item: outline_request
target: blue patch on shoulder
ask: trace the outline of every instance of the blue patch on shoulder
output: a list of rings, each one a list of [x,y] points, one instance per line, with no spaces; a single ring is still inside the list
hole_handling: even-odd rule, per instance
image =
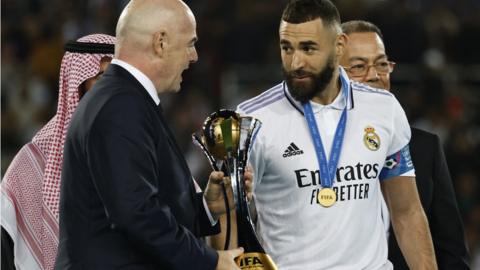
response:
[[[414,169],[413,163],[411,157],[409,149],[409,145],[408,144],[399,151],[387,157],[385,161],[384,166],[381,171],[379,178],[381,181],[387,179],[394,177],[399,176],[413,169]]]

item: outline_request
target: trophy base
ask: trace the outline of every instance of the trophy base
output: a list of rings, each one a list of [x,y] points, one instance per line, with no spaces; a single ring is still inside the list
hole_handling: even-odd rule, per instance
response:
[[[236,264],[243,270],[278,270],[278,269],[269,255],[264,253],[252,252],[248,252],[250,253],[245,253],[236,258],[235,259]]]

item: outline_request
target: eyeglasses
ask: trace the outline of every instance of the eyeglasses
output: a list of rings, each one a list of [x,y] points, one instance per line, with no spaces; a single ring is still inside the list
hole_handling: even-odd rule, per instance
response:
[[[360,77],[366,76],[368,72],[371,67],[374,67],[377,73],[381,75],[383,75],[391,73],[396,63],[391,61],[382,61],[374,64],[369,65],[364,63],[365,64],[359,64],[353,65],[349,67],[344,67],[344,68],[351,76]]]

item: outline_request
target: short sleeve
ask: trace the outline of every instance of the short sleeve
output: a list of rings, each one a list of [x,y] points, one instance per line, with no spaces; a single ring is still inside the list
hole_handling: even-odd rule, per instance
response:
[[[405,147],[409,143],[411,136],[411,130],[405,113],[403,109],[396,98],[393,97],[392,112],[392,134],[390,143],[387,152],[387,156],[393,155]]]
[[[392,112],[392,123],[391,140],[387,152],[387,156],[379,177],[381,181],[398,176],[415,176],[413,163],[410,154],[409,143],[411,136],[411,130],[407,118],[403,109],[396,98],[393,97]]]

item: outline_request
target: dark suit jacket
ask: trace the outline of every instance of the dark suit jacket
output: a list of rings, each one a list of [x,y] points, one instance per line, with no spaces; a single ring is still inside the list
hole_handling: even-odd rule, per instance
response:
[[[469,269],[468,262],[468,254],[465,242],[463,226],[460,216],[450,176],[443,151],[438,136],[431,133],[414,128],[412,128],[412,135],[410,143],[411,156],[415,167],[417,189],[424,209],[428,219],[439,269],[454,270]],[[402,255],[390,225],[389,250],[389,259],[393,264],[395,270],[400,269],[409,269]]]
[[[196,194],[189,169],[163,117],[161,110],[138,81],[122,67],[112,64],[92,90],[84,96],[72,118],[65,144],[60,203],[60,242],[55,269],[215,269],[218,258],[216,251],[208,247],[197,238],[205,233],[217,233],[220,226],[212,227],[203,206],[202,194]]]
[[[14,246],[13,241],[10,236],[7,232],[2,226],[1,229],[1,258],[0,256],[1,264],[0,269],[5,270],[15,270],[14,258],[13,249],[14,251]]]

